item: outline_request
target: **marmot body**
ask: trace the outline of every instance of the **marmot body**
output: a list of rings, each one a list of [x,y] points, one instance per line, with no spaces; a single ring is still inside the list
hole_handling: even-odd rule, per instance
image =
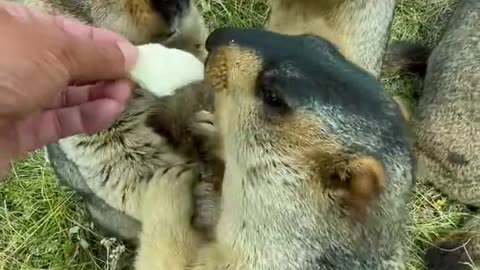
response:
[[[480,207],[480,0],[463,0],[458,3],[438,44],[432,49],[414,43],[404,42],[393,43],[388,54],[388,62],[392,62],[387,71],[410,71],[424,75],[423,87],[417,106],[412,112],[411,121],[412,130],[415,135],[415,144],[414,149],[419,161],[419,177],[428,180],[443,193],[455,200],[476,208]],[[428,269],[437,270],[443,269],[456,270],[470,269],[467,264],[480,265],[480,214],[476,213],[463,227],[440,239],[426,252],[426,264]]]

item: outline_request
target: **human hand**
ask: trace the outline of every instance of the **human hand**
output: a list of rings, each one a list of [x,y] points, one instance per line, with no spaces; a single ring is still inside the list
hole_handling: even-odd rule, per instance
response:
[[[135,47],[123,38],[107,30],[93,28],[65,18],[38,13],[16,4],[1,2],[0,7],[0,79],[0,170],[12,159],[65,137],[80,133],[95,133],[107,127],[122,111],[129,97],[131,88],[130,82],[125,79],[129,70],[135,64],[137,52]]]

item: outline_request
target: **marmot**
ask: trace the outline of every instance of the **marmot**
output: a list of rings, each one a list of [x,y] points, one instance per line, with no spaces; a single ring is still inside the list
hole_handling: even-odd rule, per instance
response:
[[[157,187],[148,190],[135,211],[140,213],[143,224],[138,255],[136,261],[136,269],[277,269],[302,269],[387,270],[405,268],[407,222],[409,216],[407,208],[415,178],[415,161],[406,137],[406,130],[397,106],[385,93],[379,81],[371,74],[345,58],[332,43],[316,35],[287,35],[259,29],[222,28],[213,31],[207,41],[207,77],[215,91],[215,125],[222,139],[225,168],[222,190],[220,213],[213,240],[207,241],[193,229],[190,222],[194,209],[191,189],[196,177],[194,173],[179,166],[171,169],[157,172],[150,182]]]
[[[419,177],[430,182],[443,193],[451,198],[474,208],[480,207],[480,33],[480,0],[462,0],[457,5],[437,45],[432,48],[408,41],[395,42],[389,47],[383,73],[390,74],[407,71],[421,75],[423,79],[423,87],[417,105],[411,113],[411,128],[415,139],[414,150],[419,162]],[[425,259],[427,268],[433,270],[469,270],[468,264],[480,265],[480,215],[477,211],[461,228],[438,240],[427,250]]]

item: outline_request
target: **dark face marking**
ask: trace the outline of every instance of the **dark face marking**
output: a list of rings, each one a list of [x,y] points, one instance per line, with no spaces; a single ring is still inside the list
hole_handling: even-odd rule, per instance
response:
[[[175,19],[184,15],[187,14],[190,7],[191,0],[150,0],[153,9],[161,14],[167,23],[170,26],[174,23]]]

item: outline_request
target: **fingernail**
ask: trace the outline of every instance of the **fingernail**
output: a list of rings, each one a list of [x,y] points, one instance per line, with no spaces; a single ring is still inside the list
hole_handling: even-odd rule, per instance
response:
[[[122,52],[124,56],[125,60],[125,63],[127,71],[130,71],[134,66],[136,62],[138,54],[138,50],[137,49],[134,45],[127,41],[118,41],[117,44],[119,48]]]

